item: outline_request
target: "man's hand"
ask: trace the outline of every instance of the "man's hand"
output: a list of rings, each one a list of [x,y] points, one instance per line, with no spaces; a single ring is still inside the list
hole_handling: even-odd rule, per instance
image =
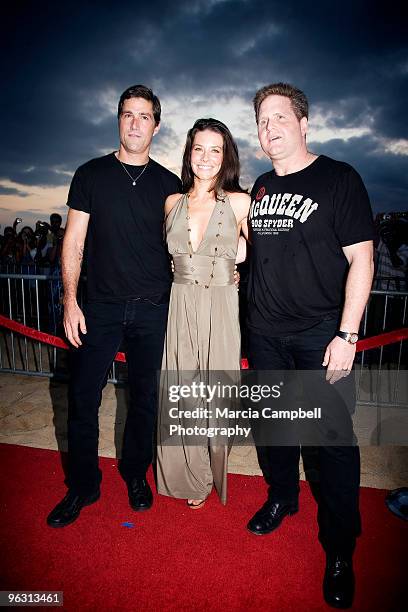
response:
[[[87,333],[84,315],[75,300],[64,301],[64,321],[63,321],[65,333],[68,340],[73,346],[77,348],[82,345],[79,335],[79,329],[83,334]]]
[[[356,345],[352,345],[341,338],[336,336],[329,344],[326,349],[322,365],[327,367],[326,380],[333,384],[343,377],[347,376],[350,372],[354,361],[356,350]]]

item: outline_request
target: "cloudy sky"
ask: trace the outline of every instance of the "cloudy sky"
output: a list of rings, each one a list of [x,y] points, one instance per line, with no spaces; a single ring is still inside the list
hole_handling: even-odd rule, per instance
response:
[[[314,3],[266,0],[186,0],[171,2],[164,0],[99,2],[18,2],[14,14],[2,15],[3,69],[1,127],[3,141],[0,168],[0,222],[2,229],[18,215],[28,224],[48,217],[51,211],[64,212],[71,175],[80,164],[117,148],[116,104],[120,93],[131,84],[143,83],[153,88],[163,102],[162,128],[153,144],[152,157],[178,173],[186,132],[198,117],[213,116],[228,124],[240,147],[243,185],[250,187],[257,175],[271,167],[258,146],[251,99],[261,85],[282,80],[295,84],[307,93],[311,105],[309,138],[310,150],[350,162],[361,174],[369,191],[374,211],[408,210],[408,132],[407,109],[408,48],[403,19],[393,3],[378,8],[375,1],[358,2],[318,0]]]

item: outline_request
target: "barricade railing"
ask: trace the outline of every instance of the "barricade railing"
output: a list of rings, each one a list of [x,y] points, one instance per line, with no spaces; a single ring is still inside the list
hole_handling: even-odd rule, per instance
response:
[[[375,336],[395,329],[406,328],[408,316],[407,306],[408,302],[408,292],[376,289],[371,291],[369,300],[365,310],[359,334],[366,338],[374,337],[371,343],[366,343],[366,348],[359,353],[356,358],[356,366],[358,370],[357,401],[362,405],[399,405],[397,398],[400,385],[407,385],[407,380],[403,378],[408,366],[408,359],[407,342],[401,339],[388,345],[376,343]],[[383,401],[378,400],[381,372],[385,368],[392,371],[393,387],[388,389],[387,400]],[[369,378],[365,374],[366,370],[371,368],[379,372],[378,376]],[[386,385],[381,385],[383,392]],[[364,384],[368,380],[369,384]]]
[[[54,336],[64,337],[62,304],[63,290],[60,268],[42,268],[38,266],[8,265],[6,273],[4,264],[0,276],[0,314],[37,331]],[[55,345],[44,343],[37,339],[18,334],[3,327],[0,337],[0,372],[4,372],[36,376],[68,378],[68,356],[66,351]],[[126,368],[114,362],[108,376],[108,382],[117,383],[125,382],[127,378]],[[80,277],[78,288],[78,302],[81,308],[86,297],[86,277]],[[17,270],[28,270],[19,274]]]
[[[0,273],[0,296],[1,314],[16,323],[51,337],[63,337],[62,316],[62,284],[59,269],[49,270],[42,274],[18,274],[13,272]],[[50,377],[55,376],[64,377],[68,375],[67,352],[63,350],[61,345],[50,343],[3,326],[0,342],[0,371]],[[372,337],[406,327],[407,321],[408,292],[375,289],[371,293],[364,315],[360,332],[363,337]],[[370,345],[369,349],[363,346],[355,362],[360,376],[365,369],[370,368],[380,370],[385,367],[398,373],[407,366],[407,342],[401,337],[397,342],[394,336],[394,341],[390,343]],[[107,380],[114,383],[125,382],[127,378],[127,372],[120,360],[114,364]],[[78,299],[81,307],[85,294],[85,284],[83,278],[79,283]],[[359,401],[370,404],[373,400],[365,391],[364,397],[359,397]],[[394,390],[391,401],[396,398]],[[375,384],[371,394],[375,394]],[[397,375],[396,384],[400,383]]]
[[[406,275],[403,271],[398,271],[400,275],[396,276],[376,276],[373,281],[372,289],[377,290],[394,291],[401,292],[408,291],[408,279]]]

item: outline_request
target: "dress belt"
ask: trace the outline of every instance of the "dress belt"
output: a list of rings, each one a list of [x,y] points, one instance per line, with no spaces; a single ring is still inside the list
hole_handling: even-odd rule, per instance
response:
[[[173,282],[177,284],[192,284],[206,286],[224,286],[234,284],[234,275],[235,261],[232,259],[227,259],[218,257],[194,254],[190,255],[173,255],[174,267],[175,269]]]

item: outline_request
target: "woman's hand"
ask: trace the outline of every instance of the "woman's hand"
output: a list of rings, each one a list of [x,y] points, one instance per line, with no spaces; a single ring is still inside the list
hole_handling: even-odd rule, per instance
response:
[[[238,270],[237,269],[237,265],[235,265],[234,270],[234,284],[236,285],[237,289],[238,292],[239,290],[240,274]]]

